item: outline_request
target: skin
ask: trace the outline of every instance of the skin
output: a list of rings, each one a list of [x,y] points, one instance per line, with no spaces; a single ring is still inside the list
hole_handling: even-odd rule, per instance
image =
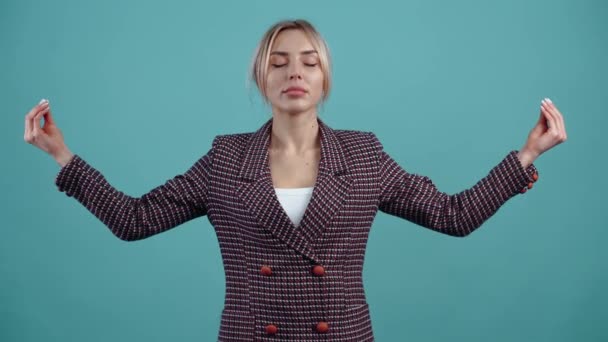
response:
[[[43,99],[39,104],[33,107],[25,117],[25,127],[24,140],[29,143],[37,147],[52,156],[56,161],[62,167],[70,161],[73,155],[65,143],[62,133],[55,123],[51,110],[49,102]],[[43,126],[40,128],[40,120],[44,118]]]
[[[321,101],[324,76],[319,63],[319,57],[310,41],[302,31],[292,29],[282,31],[277,37],[271,51],[267,76],[266,92],[268,100],[272,107],[273,123],[271,133],[269,156],[270,168],[274,187],[281,188],[311,187],[315,183],[320,156],[320,136],[318,131],[317,114],[317,104]],[[292,86],[296,86],[304,88],[306,93],[290,95],[284,91]]]
[[[530,132],[527,140],[519,152],[518,157],[525,168],[533,163],[541,154],[561,143],[567,141],[567,136],[563,116],[550,99],[546,98],[541,101],[540,115],[536,124]]]
[[[274,186],[284,188],[314,186],[320,157],[320,138],[317,121],[317,108],[322,96],[323,74],[320,68],[317,54],[310,51],[315,49],[304,33],[298,30],[291,29],[283,31],[278,35],[273,48],[267,78],[266,92],[272,108],[273,121],[269,151],[271,173]],[[63,136],[54,119],[48,101],[42,101],[25,115],[25,125],[24,140],[51,155],[62,168],[72,159],[73,154],[65,143]],[[530,166],[541,154],[567,140],[567,136],[563,116],[556,106],[548,99],[542,99],[539,118],[517,156],[524,167]],[[299,86],[305,89],[305,94],[291,95],[283,91],[291,86]],[[44,118],[42,128],[39,122]]]

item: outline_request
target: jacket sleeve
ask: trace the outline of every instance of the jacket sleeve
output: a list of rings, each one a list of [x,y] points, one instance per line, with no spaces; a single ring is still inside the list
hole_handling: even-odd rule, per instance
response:
[[[65,165],[61,169],[57,175],[55,181],[59,191],[64,192],[68,197],[73,197],[84,206],[110,229],[112,233],[122,240],[129,241],[141,240],[177,226],[185,222],[207,214],[208,185],[213,157],[213,146],[207,153],[200,158],[184,173],[176,176],[138,198],[129,196],[113,187],[100,172],[91,166],[77,154]]]
[[[371,133],[376,149],[379,164],[380,180],[380,187],[379,210],[388,214],[403,218],[412,222],[447,235],[462,237],[467,236],[489,219],[507,200],[525,191],[538,177],[538,171],[533,164],[524,169],[517,156],[518,151],[512,150],[483,178],[472,187],[456,194],[450,195],[438,190],[431,179],[425,176],[407,172],[392,159],[383,149],[382,145],[375,135]]]

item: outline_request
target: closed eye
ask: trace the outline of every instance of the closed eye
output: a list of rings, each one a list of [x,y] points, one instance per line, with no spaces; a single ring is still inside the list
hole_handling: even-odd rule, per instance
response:
[[[283,63],[285,64],[271,64],[273,67],[278,68],[285,66],[288,63]],[[318,63],[304,63],[304,65],[310,67],[314,67],[318,65]]]

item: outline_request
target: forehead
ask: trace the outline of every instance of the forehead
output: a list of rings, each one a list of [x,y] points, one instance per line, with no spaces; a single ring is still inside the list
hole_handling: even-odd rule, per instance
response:
[[[281,51],[293,53],[296,53],[307,50],[314,50],[314,46],[306,34],[302,31],[298,29],[287,29],[280,32],[275,39],[271,51]]]

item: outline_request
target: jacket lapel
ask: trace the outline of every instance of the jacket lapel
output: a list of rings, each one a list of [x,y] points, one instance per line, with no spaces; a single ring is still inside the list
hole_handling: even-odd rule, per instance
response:
[[[351,188],[352,182],[348,169],[347,159],[343,150],[342,144],[338,139],[333,129],[324,124],[325,123],[318,118],[321,137],[321,158],[317,177],[311,199],[308,205],[298,228],[310,243],[314,243],[321,237],[328,224],[332,219],[340,210]]]
[[[350,177],[347,173],[347,161],[341,143],[337,138],[334,131],[324,123],[321,119],[317,118],[321,137],[321,157],[317,176],[312,196],[299,226],[295,227],[280,204],[273,186],[269,163],[268,152],[272,122],[272,117],[261,128],[254,132],[242,157],[242,162],[239,176],[243,183],[237,187],[237,193],[256,218],[259,224],[296,251],[313,260],[320,262],[311,246],[321,236],[327,225],[340,209],[351,187],[352,182]]]

